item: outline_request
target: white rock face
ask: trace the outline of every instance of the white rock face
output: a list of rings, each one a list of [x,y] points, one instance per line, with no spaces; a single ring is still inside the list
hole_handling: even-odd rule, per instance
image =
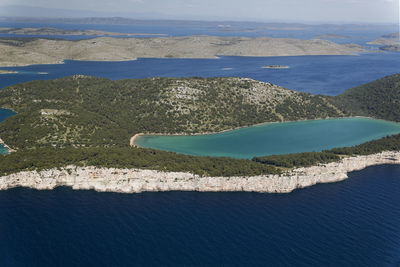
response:
[[[340,181],[346,179],[348,172],[364,169],[365,167],[382,164],[400,164],[400,151],[398,152],[384,152],[372,155],[343,158],[340,162],[304,168],[297,168],[284,175],[269,175],[246,177],[202,177],[190,173],[176,172],[162,172],[151,170],[84,167],[68,166],[59,170],[53,169],[42,171],[27,171],[0,177],[0,191],[16,187],[28,187],[41,190],[54,188],[58,186],[69,186],[76,190],[85,190],[92,189],[103,192],[138,193],[148,191],[198,191],[203,192],[236,191],[282,193],[288,193],[297,188],[303,188],[319,183],[327,183]]]

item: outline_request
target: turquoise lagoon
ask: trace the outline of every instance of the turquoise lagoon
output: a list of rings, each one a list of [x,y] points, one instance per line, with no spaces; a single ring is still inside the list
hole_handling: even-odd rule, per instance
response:
[[[185,154],[205,156],[221,156],[237,158],[251,158],[255,156],[260,156],[303,152],[320,151],[337,147],[344,147],[356,145],[386,136],[400,133],[400,124],[393,122],[368,118],[346,118],[314,120],[293,122],[273,123],[268,123],[234,130],[215,134],[183,136],[177,136],[149,135],[140,137],[136,139],[136,145],[143,147],[176,152]]]

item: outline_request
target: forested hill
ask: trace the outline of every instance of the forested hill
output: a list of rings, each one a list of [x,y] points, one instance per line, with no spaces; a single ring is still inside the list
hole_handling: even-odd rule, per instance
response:
[[[348,90],[342,94],[335,97],[334,100],[334,104],[351,115],[357,115],[368,116],[387,120],[400,122],[400,74],[396,74],[394,75],[385,77],[376,81],[353,88]]]
[[[106,79],[83,76],[74,76],[48,81],[37,81],[11,86],[0,91],[0,107],[9,108],[19,113],[0,124],[0,136],[7,144],[16,149],[52,146],[58,147],[117,146],[127,146],[131,136],[137,133],[194,133],[215,132],[265,122],[309,119],[344,116],[342,112],[332,105],[326,97],[297,92],[274,85],[243,78],[185,78],[181,79],[169,78],[157,78],[113,81]]]
[[[143,168],[167,171],[187,171],[202,175],[221,176],[247,176],[271,173],[280,173],[282,169],[312,165],[340,160],[342,155],[377,153],[386,150],[399,150],[400,135],[373,141],[351,148],[335,149],[328,151],[253,158],[253,161],[224,158],[200,157],[176,154],[171,152],[129,147],[129,138],[136,133],[148,132],[159,133],[189,133],[214,132],[263,122],[308,119],[354,115],[364,115],[394,121],[400,121],[399,95],[400,75],[393,75],[362,86],[356,87],[336,97],[318,96],[288,90],[275,85],[242,78],[187,78],[183,79],[159,78],[114,81],[92,77],[75,76],[49,81],[37,81],[16,85],[0,90],[0,107],[12,109],[18,113],[0,124],[0,137],[17,152],[4,156],[0,161],[0,176],[24,170],[46,169],[74,164],[78,166],[96,166],[126,168]]]

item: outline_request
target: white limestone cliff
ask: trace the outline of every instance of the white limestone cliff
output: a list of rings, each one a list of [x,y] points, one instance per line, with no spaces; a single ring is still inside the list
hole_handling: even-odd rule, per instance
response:
[[[369,166],[384,164],[400,164],[400,151],[398,152],[386,152],[365,156],[347,157],[338,162],[303,168],[298,168],[282,175],[267,175],[247,177],[203,177],[189,173],[177,172],[163,172],[151,170],[84,167],[68,166],[64,168],[39,171],[25,171],[0,177],[0,191],[16,187],[27,187],[41,190],[54,188],[58,186],[68,186],[78,190],[86,190],[91,189],[102,192],[138,193],[149,191],[189,191],[212,192],[244,191],[251,192],[286,193],[298,188],[302,188],[314,185],[318,183],[328,183],[340,181],[346,179],[349,172],[363,169]]]

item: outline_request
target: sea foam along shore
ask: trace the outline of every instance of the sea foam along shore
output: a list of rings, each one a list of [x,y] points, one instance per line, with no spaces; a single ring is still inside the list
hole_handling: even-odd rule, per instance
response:
[[[25,171],[0,177],[0,191],[16,187],[28,187],[41,190],[52,189],[58,186],[69,186],[76,190],[88,190],[92,189],[101,192],[139,193],[149,191],[185,191],[218,192],[244,191],[251,192],[288,193],[298,188],[302,188],[314,185],[318,183],[328,183],[340,181],[346,179],[349,172],[360,170],[370,166],[382,164],[400,164],[400,151],[394,152],[393,151],[364,156],[355,156],[344,158],[338,162],[303,168],[297,168],[283,175],[267,175],[247,177],[203,177],[189,173],[177,172],[163,172],[151,170],[89,167],[68,166],[64,168],[39,171]]]

